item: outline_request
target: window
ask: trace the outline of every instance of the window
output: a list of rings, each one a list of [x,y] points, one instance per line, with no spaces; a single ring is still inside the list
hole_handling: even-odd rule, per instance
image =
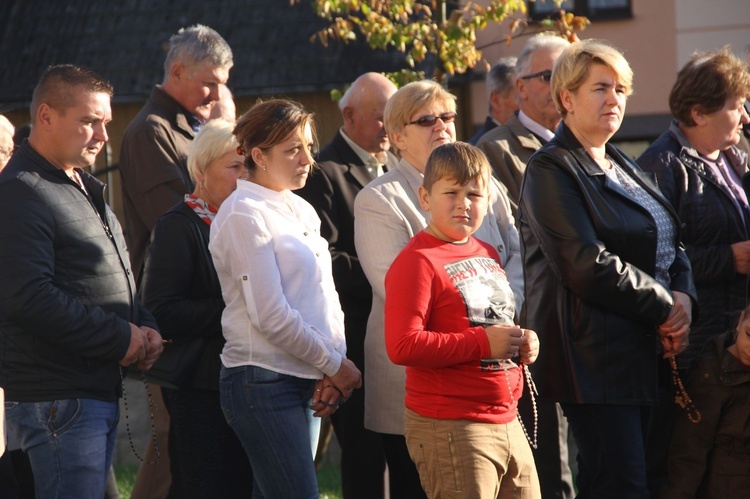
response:
[[[559,7],[568,12],[573,12],[574,14],[587,17],[592,20],[621,19],[632,18],[632,0],[565,0]],[[537,0],[535,1],[527,0],[529,16],[533,19],[541,19],[547,17],[559,9],[552,0]]]

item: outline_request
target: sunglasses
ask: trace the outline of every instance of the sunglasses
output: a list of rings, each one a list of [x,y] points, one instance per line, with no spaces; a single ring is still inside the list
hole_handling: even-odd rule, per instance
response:
[[[546,70],[519,77],[524,80],[528,80],[539,76],[544,83],[548,83],[551,81],[552,71],[550,70]]]
[[[421,117],[414,121],[407,123],[409,125],[418,125],[424,127],[431,127],[435,125],[439,118],[444,124],[452,123],[455,119],[458,113],[452,112],[447,112],[439,115],[440,116],[429,115]]]

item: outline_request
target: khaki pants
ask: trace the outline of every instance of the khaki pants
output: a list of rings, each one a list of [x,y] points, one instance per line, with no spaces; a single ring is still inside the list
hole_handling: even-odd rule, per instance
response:
[[[423,488],[430,499],[490,499],[501,498],[538,499],[542,497],[531,448],[517,419],[508,424],[492,424],[461,420],[440,420],[423,417],[407,409],[405,420],[405,436],[410,455],[418,470]]]

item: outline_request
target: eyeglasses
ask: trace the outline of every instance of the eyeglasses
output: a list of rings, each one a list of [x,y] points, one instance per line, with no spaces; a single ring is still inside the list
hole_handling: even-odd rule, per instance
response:
[[[550,70],[546,70],[519,77],[524,80],[528,80],[539,76],[544,83],[548,83],[551,81],[552,71]]]
[[[437,116],[431,115],[424,116],[414,121],[407,123],[409,125],[418,125],[424,127],[431,127],[435,125],[439,118],[444,124],[452,123],[455,119],[458,113],[452,112],[447,112],[441,114]]]

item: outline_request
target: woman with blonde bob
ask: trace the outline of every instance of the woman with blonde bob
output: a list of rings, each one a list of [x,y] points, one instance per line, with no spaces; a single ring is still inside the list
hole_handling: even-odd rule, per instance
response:
[[[312,206],[292,191],[303,187],[313,166],[312,150],[314,142],[312,116],[298,104],[287,100],[271,100],[257,104],[238,120],[234,132],[249,171],[248,180],[239,180],[237,189],[223,204],[211,228],[210,248],[220,281],[226,306],[221,320],[226,343],[221,355],[222,367],[220,384],[221,402],[227,421],[240,438],[252,466],[255,480],[253,497],[272,498],[318,498],[318,490],[313,459],[320,428],[320,417],[334,412],[361,384],[361,373],[346,356],[343,316],[332,277],[332,264],[327,241],[320,234],[320,220]]]
[[[246,178],[245,159],[236,152],[238,144],[232,133],[233,125],[222,120],[213,120],[206,124],[191,143],[188,155],[188,168],[196,190],[162,216],[155,226],[145,259],[140,290],[143,302],[151,311],[161,327],[164,338],[177,343],[205,338],[204,352],[196,364],[191,366],[192,376],[178,389],[163,388],[164,399],[171,416],[169,431],[169,450],[173,481],[172,488],[195,498],[224,497],[250,497],[252,489],[252,470],[238,438],[224,419],[219,400],[220,353],[224,344],[221,325],[221,316],[224,306],[219,281],[208,248],[210,226],[220,206],[235,188],[239,178]]]
[[[696,296],[689,261],[679,243],[679,218],[651,178],[609,141],[622,124],[627,97],[632,91],[633,73],[619,50],[594,39],[574,43],[563,51],[552,68],[552,96],[564,119],[553,139],[532,157],[526,169],[520,200],[519,213],[527,293],[521,323],[538,332],[543,348],[533,370],[541,399],[561,403],[579,450],[578,497],[648,497],[645,444],[651,407],[658,402],[660,364],[686,349],[692,304]]]

